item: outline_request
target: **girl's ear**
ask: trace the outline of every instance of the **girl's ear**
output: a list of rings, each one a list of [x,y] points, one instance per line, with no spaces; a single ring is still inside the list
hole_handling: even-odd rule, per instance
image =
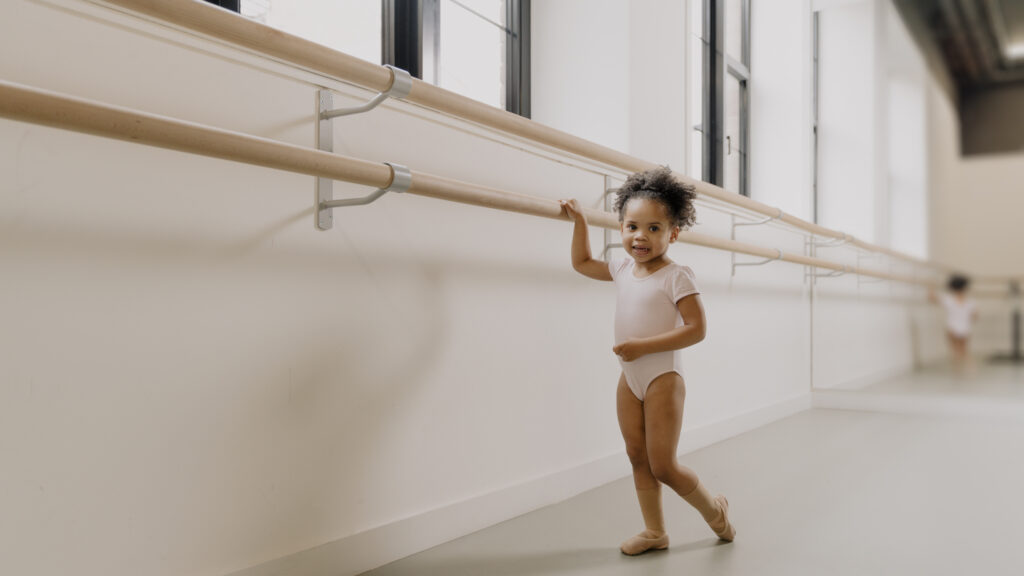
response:
[[[673,243],[677,241],[678,235],[680,231],[680,227],[676,226],[677,227],[674,227],[672,232],[670,236],[670,243]]]

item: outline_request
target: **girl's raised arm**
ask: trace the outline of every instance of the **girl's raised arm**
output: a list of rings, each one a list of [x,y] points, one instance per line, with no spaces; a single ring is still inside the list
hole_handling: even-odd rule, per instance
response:
[[[606,262],[592,258],[590,247],[586,217],[575,199],[561,200],[560,203],[568,216],[574,221],[574,230],[571,249],[572,264],[574,269],[585,276],[598,280],[611,281],[612,277]]]

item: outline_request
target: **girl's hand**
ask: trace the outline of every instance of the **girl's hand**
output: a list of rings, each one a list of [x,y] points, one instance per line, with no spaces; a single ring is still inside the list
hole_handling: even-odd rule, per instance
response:
[[[642,345],[635,341],[625,341],[613,347],[613,352],[617,355],[624,361],[632,361],[646,354],[642,349]]]
[[[576,199],[564,199],[559,201],[562,208],[571,219],[578,223],[585,223],[586,219]]]

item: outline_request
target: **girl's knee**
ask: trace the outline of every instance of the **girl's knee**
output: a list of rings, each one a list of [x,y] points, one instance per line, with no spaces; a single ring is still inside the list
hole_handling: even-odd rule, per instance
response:
[[[674,458],[668,457],[659,457],[657,458],[650,458],[649,463],[650,469],[652,474],[659,482],[671,484],[671,480],[676,476],[677,464]]]
[[[641,444],[631,444],[627,442],[626,447],[626,452],[631,464],[634,468],[644,467],[648,467],[648,458],[645,447]]]

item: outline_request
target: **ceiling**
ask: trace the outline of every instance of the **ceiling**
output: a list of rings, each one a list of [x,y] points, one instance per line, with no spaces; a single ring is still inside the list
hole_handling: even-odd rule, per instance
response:
[[[1024,0],[903,0],[903,6],[914,11],[927,28],[942,53],[949,71],[961,94],[967,94],[1016,83],[1024,83]]]

